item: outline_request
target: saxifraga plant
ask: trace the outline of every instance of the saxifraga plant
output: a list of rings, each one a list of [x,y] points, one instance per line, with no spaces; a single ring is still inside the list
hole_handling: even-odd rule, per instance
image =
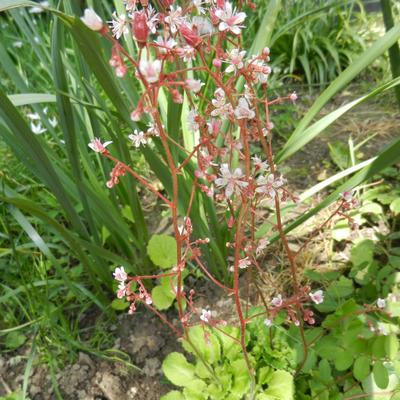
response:
[[[122,266],[115,269],[114,276],[119,283],[117,296],[130,302],[129,312],[134,313],[139,302],[155,313],[196,352],[196,344],[192,342],[189,331],[192,326],[201,325],[204,329],[205,340],[210,337],[206,327],[212,327],[240,345],[251,382],[249,396],[254,399],[256,385],[255,372],[246,347],[246,326],[257,317],[264,317],[268,327],[281,310],[286,312],[288,322],[299,328],[304,347],[304,359],[299,369],[307,360],[307,344],[304,331],[306,325],[315,323],[314,314],[308,303],[321,304],[324,298],[322,290],[311,291],[311,287],[302,287],[298,274],[296,260],[297,254],[289,246],[282,219],[282,203],[297,198],[287,189],[286,181],[278,172],[274,162],[272,139],[273,124],[270,118],[271,107],[275,104],[297,100],[296,93],[270,100],[267,93],[269,73],[270,50],[265,48],[258,54],[246,59],[246,52],[241,45],[241,36],[246,14],[228,2],[219,0],[215,3],[195,2],[180,7],[169,1],[161,1],[157,12],[144,0],[138,3],[134,0],[126,2],[126,17],[114,15],[110,29],[92,9],[86,9],[82,21],[91,29],[98,32],[113,44],[110,64],[120,78],[132,73],[141,84],[142,92],[130,118],[140,126],[128,137],[136,149],[157,146],[165,157],[165,167],[170,175],[172,188],[169,195],[164,195],[131,167],[112,155],[107,148],[112,142],[95,138],[88,144],[91,149],[112,161],[114,165],[106,186],[111,189],[117,185],[122,177],[129,174],[156,196],[171,212],[174,240],[151,247],[149,253],[155,263],[163,267],[168,266],[160,256],[168,257],[168,245],[172,245],[169,251],[175,253],[173,266],[164,273],[151,275],[129,276]],[[249,316],[243,308],[239,290],[239,275],[242,270],[250,270],[256,275],[266,267],[257,261],[268,245],[268,238],[256,238],[256,231],[261,219],[260,206],[266,204],[275,209],[276,229],[285,250],[292,281],[292,295],[286,298],[279,294],[268,304],[260,291],[265,310]],[[222,212],[220,223],[226,225],[232,234],[232,239],[225,242],[232,263],[228,270],[232,275],[232,286],[217,279],[202,258],[203,249],[210,244],[210,237],[192,239],[193,227],[198,222],[190,215],[193,202],[202,193],[206,194]],[[198,309],[195,304],[196,290],[187,291],[184,286],[184,279],[189,268],[198,269],[220,288],[233,297],[239,328],[239,338],[224,332],[225,321],[215,317],[210,309]],[[180,132],[171,132],[163,123],[158,101],[161,92],[167,93],[176,104],[188,103],[187,128],[197,139],[191,151],[181,145]],[[176,326],[160,313],[145,281],[161,280],[177,304],[180,326]],[[188,204],[182,203],[180,177],[192,161],[196,166]],[[345,192],[327,222],[337,215],[344,216],[355,204],[353,193]],[[137,57],[133,58],[117,39],[131,31],[139,49]],[[260,143],[264,157],[254,154],[249,146],[253,143]],[[207,77],[214,93],[210,99],[202,88]],[[243,92],[234,86],[239,77],[245,80]],[[371,305],[371,311],[379,308]]]

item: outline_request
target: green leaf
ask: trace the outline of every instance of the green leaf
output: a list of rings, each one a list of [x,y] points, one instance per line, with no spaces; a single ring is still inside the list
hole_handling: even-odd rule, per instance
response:
[[[6,348],[13,350],[18,348],[24,344],[27,339],[27,337],[21,333],[16,331],[12,331],[6,335],[4,344]]]
[[[338,350],[337,350],[334,356],[335,358],[334,357],[335,368],[339,371],[344,371],[348,369],[353,363],[353,357],[351,353],[346,350],[340,349]]]
[[[384,358],[386,355],[386,337],[384,336],[379,336],[374,339],[372,346],[372,355],[377,358]]]
[[[173,304],[175,297],[175,296],[170,289],[162,285],[160,285],[153,288],[151,294],[152,299],[154,304],[158,310],[163,310],[167,309]]]
[[[174,384],[178,386],[188,386],[193,379],[195,379],[195,367],[187,361],[185,357],[182,354],[175,352],[168,354],[162,365],[162,369],[166,377]]]
[[[289,139],[281,151],[277,154],[276,161],[279,163],[301,148],[319,133],[346,111],[365,99],[365,97],[354,101],[325,117],[306,130],[313,119],[324,106],[333,96],[350,82],[363,70],[395,43],[400,39],[400,23],[381,37],[356,60],[349,65],[328,87],[316,100],[312,106],[302,119]],[[392,80],[389,86],[393,84]]]
[[[370,357],[364,356],[359,356],[355,361],[353,367],[353,372],[354,376],[357,380],[361,382],[362,381],[369,375],[370,371],[371,360]]]
[[[247,393],[250,386],[251,381],[246,363],[244,359],[239,359],[231,363],[233,378],[233,384],[231,390],[232,393],[240,398],[246,393]]]
[[[186,400],[204,400],[208,399],[204,395],[207,385],[203,380],[199,379],[194,379],[184,388],[183,393],[185,397]]]
[[[13,103],[14,106],[21,106],[34,104],[39,103],[45,103],[56,102],[56,96],[51,94],[43,93],[26,93],[22,94],[8,95],[9,100]]]
[[[37,3],[33,2],[34,1],[14,0],[0,0],[0,11],[11,10],[9,9],[15,8],[22,7],[26,7],[33,6],[31,7],[37,6]]]
[[[389,374],[382,361],[376,361],[373,367],[373,375],[375,382],[378,387],[382,389],[386,389],[389,383]]]
[[[332,373],[330,363],[325,359],[324,359],[320,361],[319,366],[320,378],[322,382],[326,384],[330,382],[332,379]]]
[[[391,334],[385,337],[384,345],[385,351],[387,357],[392,360],[396,360],[399,349],[399,342],[397,337],[395,334]]]
[[[119,311],[127,309],[130,305],[131,304],[124,299],[114,299],[111,304],[111,307],[114,309]]]
[[[303,214],[292,222],[286,225],[284,229],[285,233],[288,233],[302,224],[310,218],[335,201],[339,199],[341,193],[357,186],[369,179],[390,165],[400,160],[400,139],[396,139],[392,144],[385,148],[373,162],[369,164],[346,182],[342,184],[315,207],[310,210],[310,211]],[[273,243],[279,239],[279,234],[276,234],[270,238],[270,242]]]
[[[390,205],[390,210],[396,215],[398,215],[400,212],[400,198],[396,198]]]
[[[199,325],[189,328],[188,335],[191,343],[193,343],[196,349],[194,350],[190,343],[183,339],[182,344],[185,350],[195,355],[200,354],[203,359],[209,363],[215,363],[219,361],[221,357],[221,347],[220,343],[217,338],[212,331],[208,330],[208,337],[206,341],[205,334],[205,330]]]
[[[181,392],[177,391],[170,391],[170,392],[160,398],[160,400],[185,400],[185,398]]]
[[[281,370],[277,370],[272,373],[270,379],[268,383],[268,388],[263,392],[272,400],[294,400],[294,383],[292,375],[286,371]]]
[[[373,241],[369,239],[365,239],[356,243],[353,247],[351,251],[351,255],[350,259],[354,266],[357,267],[366,264],[370,263],[372,261],[375,247],[375,245]]]
[[[170,268],[176,265],[177,261],[176,244],[176,239],[168,235],[163,234],[161,235],[153,235],[149,241],[147,248],[147,252],[152,262],[156,265],[164,269]]]

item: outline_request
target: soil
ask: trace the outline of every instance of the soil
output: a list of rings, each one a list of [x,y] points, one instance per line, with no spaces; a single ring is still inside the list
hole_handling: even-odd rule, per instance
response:
[[[65,370],[55,375],[63,400],[131,400],[158,400],[164,394],[171,390],[171,386],[162,378],[161,363],[167,354],[180,349],[180,345],[177,339],[157,317],[147,312],[141,312],[134,315],[123,314],[119,316],[118,323],[110,328],[114,332],[116,339],[112,351],[122,351],[129,356],[132,363],[140,369],[127,366],[119,362],[112,362],[81,352],[74,364],[66,366]],[[20,389],[22,384],[26,358],[21,354],[14,354],[11,358],[0,357],[0,396]],[[43,365],[37,365],[33,369],[29,382],[28,392],[30,400],[45,400],[56,399],[48,368]]]

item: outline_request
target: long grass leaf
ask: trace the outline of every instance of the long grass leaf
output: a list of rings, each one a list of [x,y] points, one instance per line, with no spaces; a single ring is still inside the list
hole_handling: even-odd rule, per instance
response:
[[[299,135],[293,135],[291,139],[285,145],[276,157],[276,162],[282,162],[297,151],[299,150],[344,114],[356,106],[376,96],[377,95],[385,92],[400,84],[400,78],[396,78],[378,87],[367,94],[339,108],[320,119],[312,125],[307,128]]]

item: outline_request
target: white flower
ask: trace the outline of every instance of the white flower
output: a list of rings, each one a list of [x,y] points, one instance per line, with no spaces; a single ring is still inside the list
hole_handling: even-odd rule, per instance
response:
[[[238,265],[240,269],[244,269],[248,268],[251,264],[251,262],[248,257],[246,257],[244,258],[239,260],[239,265]]]
[[[137,0],[124,0],[125,7],[127,11],[132,11],[136,9]]]
[[[293,102],[295,102],[298,98],[297,94],[295,93],[297,92],[294,92],[289,95],[289,99]]]
[[[187,79],[185,82],[188,89],[194,91],[192,92],[198,93],[205,84],[199,80],[191,79]]]
[[[147,8],[147,25],[152,34],[155,34],[157,29],[157,27],[159,20],[159,15],[153,7],[149,4]]]
[[[23,42],[21,41],[16,41],[12,43],[13,47],[17,48],[21,48],[23,46]]]
[[[161,62],[160,60],[156,60],[152,61],[144,59],[140,61],[139,66],[139,70],[140,72],[148,83],[154,83],[158,81],[161,70]]]
[[[211,116],[215,117],[218,116],[222,118],[225,118],[229,116],[233,111],[232,105],[229,103],[226,104],[226,99],[225,92],[220,88],[219,88],[215,90],[214,95],[215,97],[216,98],[212,99],[212,105],[216,108],[211,112]]]
[[[31,122],[30,125],[32,132],[37,135],[41,134],[47,131],[46,130],[46,129],[42,127],[41,123],[39,121],[37,125],[36,126],[34,122]]]
[[[271,304],[275,307],[280,307],[283,303],[282,296],[283,295],[279,294],[277,296],[272,299]]]
[[[284,185],[285,181],[282,177],[280,178],[274,178],[273,174],[269,174],[267,177],[263,176],[258,177],[257,180],[257,187],[255,191],[259,193],[265,194],[272,198],[275,198],[276,193],[278,189],[282,187]]]
[[[199,36],[209,35],[214,32],[214,29],[212,24],[209,19],[199,16],[195,16],[192,18],[191,25],[192,29],[196,30]]]
[[[179,56],[186,62],[188,62],[195,59],[196,53],[196,49],[191,46],[187,45],[182,48],[178,48],[177,51]]]
[[[267,239],[261,239],[258,244],[257,248],[256,249],[256,254],[258,257],[269,244],[269,240]]]
[[[170,11],[167,17],[165,17],[165,22],[169,25],[171,33],[174,34],[177,32],[179,25],[183,23],[184,20],[182,16],[182,8],[177,6],[176,11],[171,5],[170,10]]]
[[[158,46],[160,53],[164,54],[173,49],[177,44],[177,42],[172,38],[166,39],[160,36],[158,36],[155,42]]]
[[[98,16],[94,10],[90,8],[86,8],[84,12],[83,18],[82,16],[81,18],[82,22],[90,29],[96,31],[100,31],[103,27],[103,23],[102,19]]]
[[[58,124],[57,118],[55,117],[48,119],[49,122],[52,127],[55,128]]]
[[[143,145],[147,144],[147,139],[144,132],[143,131],[139,131],[135,129],[133,134],[130,134],[128,137],[132,142],[135,146],[137,148]]]
[[[94,138],[88,145],[92,150],[96,152],[103,153],[106,151],[106,147],[112,143],[112,141],[108,141],[102,144],[99,138]]]
[[[342,193],[342,197],[346,202],[350,202],[352,201],[355,194],[355,190],[350,190],[352,191],[346,191]]]
[[[267,319],[264,320],[264,324],[268,327],[271,327],[273,325],[273,321],[272,320],[267,318]]]
[[[119,267],[117,267],[113,273],[114,279],[120,282],[124,282],[126,281],[128,276],[127,275],[126,271],[125,271],[123,266]]]
[[[382,298],[378,298],[376,303],[378,308],[383,309],[386,307],[386,300]]]
[[[205,10],[203,6],[204,3],[208,3],[206,2],[201,1],[203,0],[193,0],[193,4],[194,6],[200,14],[205,14]]]
[[[255,167],[258,171],[264,171],[269,168],[268,161],[262,161],[258,156],[254,156],[253,158],[252,156],[253,163]]]
[[[237,107],[235,108],[234,113],[236,118],[239,119],[252,119],[256,116],[254,110],[250,109],[247,100],[243,97],[239,98],[239,103]]]
[[[115,11],[112,16],[113,16],[113,20],[109,22],[114,36],[117,40],[118,39],[124,34],[130,33],[129,32],[129,22],[127,19],[125,14],[122,14],[118,17]]]
[[[207,323],[209,322],[212,316],[212,314],[210,310],[202,309],[202,311],[200,317],[201,320]]]
[[[268,78],[271,72],[272,71],[270,67],[264,64],[262,60],[252,60],[250,64],[251,67],[253,71],[256,81],[256,82],[264,84],[268,81]]]
[[[228,53],[228,60],[225,61],[230,64],[225,70],[226,73],[236,72],[244,67],[243,59],[246,53],[246,51],[240,51],[239,49],[235,48]]]
[[[241,33],[241,29],[245,26],[239,25],[245,20],[246,16],[245,12],[240,12],[236,14],[236,9],[233,9],[231,2],[225,2],[225,9],[216,9],[215,14],[221,21],[219,25],[219,30],[224,31],[228,30],[234,34],[238,35]]]
[[[39,6],[36,6],[29,9],[29,13],[33,14],[38,13],[42,13],[44,10],[43,6],[44,7],[49,7],[49,2],[47,1],[43,1],[39,3]]]
[[[215,184],[220,187],[225,187],[225,197],[230,198],[236,189],[240,190],[240,189],[248,186],[248,182],[242,181],[241,178],[243,178],[243,174],[240,168],[236,168],[232,174],[229,169],[228,164],[223,163],[220,168],[220,178],[215,179]]]
[[[187,122],[189,130],[194,133],[195,132],[199,130],[199,125],[196,119],[198,116],[197,110],[193,109],[191,110],[190,110],[187,116]]]
[[[323,303],[324,299],[324,295],[322,290],[318,290],[313,293],[311,292],[310,291],[309,295],[311,299],[315,304],[319,304]]]
[[[27,113],[27,117],[32,120],[40,120],[40,117],[38,113],[29,113],[28,115]]]

